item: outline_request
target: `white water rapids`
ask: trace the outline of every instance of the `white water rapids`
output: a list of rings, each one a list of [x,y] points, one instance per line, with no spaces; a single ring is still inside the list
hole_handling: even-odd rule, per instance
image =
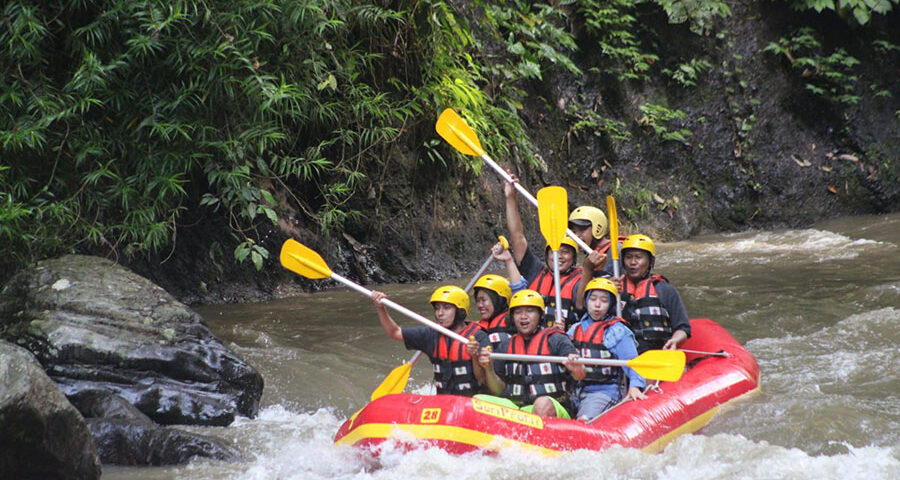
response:
[[[724,408],[701,433],[679,437],[658,455],[617,447],[604,452],[578,451],[547,459],[512,450],[495,456],[475,454],[453,456],[434,448],[405,453],[385,448],[377,465],[350,447],[334,447],[332,437],[342,422],[364,403],[385,374],[412,355],[382,334],[371,302],[361,295],[340,289],[255,305],[221,305],[198,308],[212,329],[261,372],[266,381],[262,410],[256,419],[240,419],[228,428],[190,428],[233,441],[246,458],[236,465],[197,459],[186,466],[137,468],[104,466],[104,479],[490,479],[655,479],[688,480],[731,479],[900,479],[900,215],[838,219],[806,229],[707,236],[661,246],[656,271],[667,276],[681,293],[691,317],[710,317],[723,325],[757,357],[762,371],[762,392]],[[427,297],[434,285],[379,285],[396,301],[429,316]],[[408,390],[427,392],[430,368],[425,361],[415,367]],[[415,324],[396,316],[402,325]]]

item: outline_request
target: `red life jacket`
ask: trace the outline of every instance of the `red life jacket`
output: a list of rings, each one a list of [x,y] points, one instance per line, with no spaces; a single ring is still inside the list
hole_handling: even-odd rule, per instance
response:
[[[582,275],[582,267],[572,268],[566,275],[560,274],[561,316],[568,326],[578,321],[574,298],[576,294],[575,288]],[[556,300],[553,270],[544,268],[531,283],[528,288],[537,292],[542,295],[546,307],[543,319],[542,326],[551,326],[555,321]]]
[[[612,359],[618,358],[603,344],[603,336],[607,327],[620,322],[627,325],[623,318],[615,317],[603,322],[594,322],[585,330],[580,323],[576,326],[572,342],[579,351],[581,356],[585,358]],[[585,384],[607,384],[620,383],[624,377],[622,369],[617,367],[586,365],[586,377],[581,382]]]
[[[655,284],[661,282],[669,282],[663,275],[653,274],[642,280],[636,285],[625,276],[623,284],[622,299],[625,303],[622,313],[625,320],[629,322],[638,343],[638,353],[650,349],[661,348],[664,344],[673,334],[669,313],[661,302],[655,288]]]
[[[536,398],[546,395],[558,399],[565,398],[570,378],[568,371],[562,364],[547,362],[548,363],[507,361],[504,365],[506,387],[502,395],[520,405],[527,405],[533,403]],[[555,327],[548,327],[540,330],[527,341],[519,334],[512,335],[507,353],[535,355],[552,355],[549,344],[549,337],[556,334],[565,335],[563,331]]]
[[[494,351],[498,351],[498,347],[502,342],[510,337],[509,329],[507,321],[508,310],[501,313],[488,320],[479,320],[478,324],[488,335],[489,339]]]
[[[471,396],[477,393],[478,385],[475,375],[471,357],[466,349],[466,344],[457,340],[441,335],[436,342],[431,356],[434,372],[434,380],[439,394],[453,394],[467,396]],[[467,339],[481,328],[474,322],[468,324],[459,334]]]

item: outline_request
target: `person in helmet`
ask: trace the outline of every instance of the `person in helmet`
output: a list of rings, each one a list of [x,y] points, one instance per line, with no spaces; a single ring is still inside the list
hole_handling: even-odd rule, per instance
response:
[[[556,326],[562,329],[578,320],[579,315],[576,311],[575,298],[579,281],[582,275],[582,268],[576,265],[578,246],[571,238],[565,236],[559,249],[559,264],[561,299],[562,305],[557,306],[556,302],[552,252],[549,246],[545,246],[545,255],[543,260],[529,250],[517,203],[517,192],[512,183],[506,182],[504,189],[506,200],[506,212],[510,243],[514,259],[519,271],[528,284],[528,289],[536,291],[541,294],[547,307],[543,318],[546,325],[554,323],[557,308],[559,308],[564,325]],[[518,182],[513,175],[513,182]]]
[[[507,405],[544,416],[551,417],[570,418],[568,392],[573,378],[577,380],[582,379],[584,370],[571,360],[577,358],[576,349],[567,335],[555,326],[544,327],[541,320],[544,312],[544,298],[536,291],[526,289],[515,293],[510,301],[510,311],[516,331],[501,348],[502,353],[565,356],[571,359],[564,364],[491,360],[491,348],[482,348],[477,359],[484,370],[486,387],[494,395],[499,395],[511,403]],[[479,395],[480,398],[506,405],[503,400]]]
[[[373,291],[372,296],[382,327],[390,338],[404,343],[408,350],[419,350],[427,355],[434,367],[434,379],[438,393],[471,396],[477,393],[484,380],[483,368],[472,360],[481,347],[490,345],[488,335],[475,323],[466,322],[466,318],[469,306],[469,296],[462,288],[455,286],[441,286],[436,289],[430,298],[436,323],[470,340],[466,344],[442,334],[438,331],[427,326],[401,327],[393,320],[382,302],[387,297],[383,292]]]
[[[591,276],[585,276],[587,282],[591,278],[600,276],[609,277],[613,275],[613,264],[607,260],[612,242],[604,236],[608,234],[608,220],[603,211],[593,206],[579,206],[571,212],[568,221],[568,228],[593,249],[593,252],[585,257],[582,270],[594,272]]]
[[[638,353],[651,349],[675,349],[691,335],[691,328],[684,305],[676,289],[661,275],[651,273],[656,257],[655,243],[647,235],[636,234],[627,237],[622,246],[622,257],[624,273],[620,280],[622,287],[622,300],[625,304],[621,314],[628,321],[638,343]]]
[[[508,308],[512,293],[509,280],[499,275],[493,274],[487,274],[479,278],[474,285],[473,289],[475,298],[475,305],[480,317],[478,324],[483,331],[487,333],[491,346],[498,352],[501,344],[510,337],[507,315]]]
[[[580,321],[571,327],[567,333],[582,357],[629,360],[637,356],[635,336],[622,318],[616,317],[615,306],[617,291],[615,284],[608,278],[599,277],[591,280],[586,286],[584,293],[587,310]],[[646,398],[642,390],[646,387],[646,380],[630,368],[594,366],[579,364],[579,368],[584,370],[583,380],[577,382],[572,402],[577,410],[576,419],[588,421],[598,416],[619,402]]]

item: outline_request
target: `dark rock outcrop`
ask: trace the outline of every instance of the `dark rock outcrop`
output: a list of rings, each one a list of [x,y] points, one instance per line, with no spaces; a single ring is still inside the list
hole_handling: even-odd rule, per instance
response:
[[[199,316],[159,287],[111,261],[96,257],[70,255],[41,262],[13,277],[0,293],[0,337],[29,349],[66,396],[75,397],[91,392],[115,394],[127,400],[155,422],[166,424],[229,425],[236,415],[255,416],[264,384],[261,376],[219,341],[202,322]]]
[[[0,479],[95,479],[100,477],[101,467],[92,437],[84,419],[47,376],[33,356],[26,350],[0,340]]]
[[[158,425],[123,398],[110,394],[92,392],[73,397],[73,402],[87,418],[88,427],[93,435],[100,459],[104,463],[123,465],[165,465],[182,464],[197,456],[226,461],[238,461],[241,457],[239,451],[225,442],[216,438]]]

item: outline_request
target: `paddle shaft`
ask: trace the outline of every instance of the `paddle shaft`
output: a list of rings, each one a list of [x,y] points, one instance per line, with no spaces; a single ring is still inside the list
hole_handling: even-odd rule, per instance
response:
[[[685,353],[698,354],[708,356],[730,357],[729,353],[723,351],[717,352],[711,352],[701,351],[682,349],[677,349]]]
[[[544,362],[557,363],[563,363],[569,360],[569,357],[557,356],[531,355],[522,354],[490,353],[492,359],[512,361]],[[589,365],[598,365],[624,367],[628,366],[628,360],[581,358],[573,359],[574,362]]]
[[[607,198],[607,204],[609,219],[609,228],[611,245],[610,252],[612,257],[614,277],[619,279],[620,273],[619,262],[618,239],[618,231],[617,210],[615,200],[610,194]],[[622,317],[622,306],[620,300],[620,295],[617,291],[615,298],[616,298],[616,312],[618,317]]]
[[[459,131],[451,125],[451,129],[456,133],[457,137],[461,139],[473,150],[480,153],[480,157],[506,181],[512,183],[518,192],[530,202],[533,206],[538,207],[538,200],[533,196],[522,186],[518,182],[514,182],[511,176],[504,170],[479,147],[472,142],[466,135]],[[569,229],[567,227],[566,234],[573,239],[587,254],[593,251],[589,246]]]
[[[555,293],[555,300],[556,304],[555,309],[555,321],[557,326],[562,323],[561,302],[560,274],[558,250],[553,250],[554,271]]]
[[[385,298],[382,300],[382,304],[415,320],[445,335],[466,344],[469,340],[462,336],[412,311],[405,307]],[[372,296],[372,291],[336,273],[331,272],[331,278],[371,298]]]
[[[471,291],[474,285],[480,277],[485,270],[489,267],[493,260],[493,255],[489,255],[483,264],[469,282],[464,289],[468,293]]]

